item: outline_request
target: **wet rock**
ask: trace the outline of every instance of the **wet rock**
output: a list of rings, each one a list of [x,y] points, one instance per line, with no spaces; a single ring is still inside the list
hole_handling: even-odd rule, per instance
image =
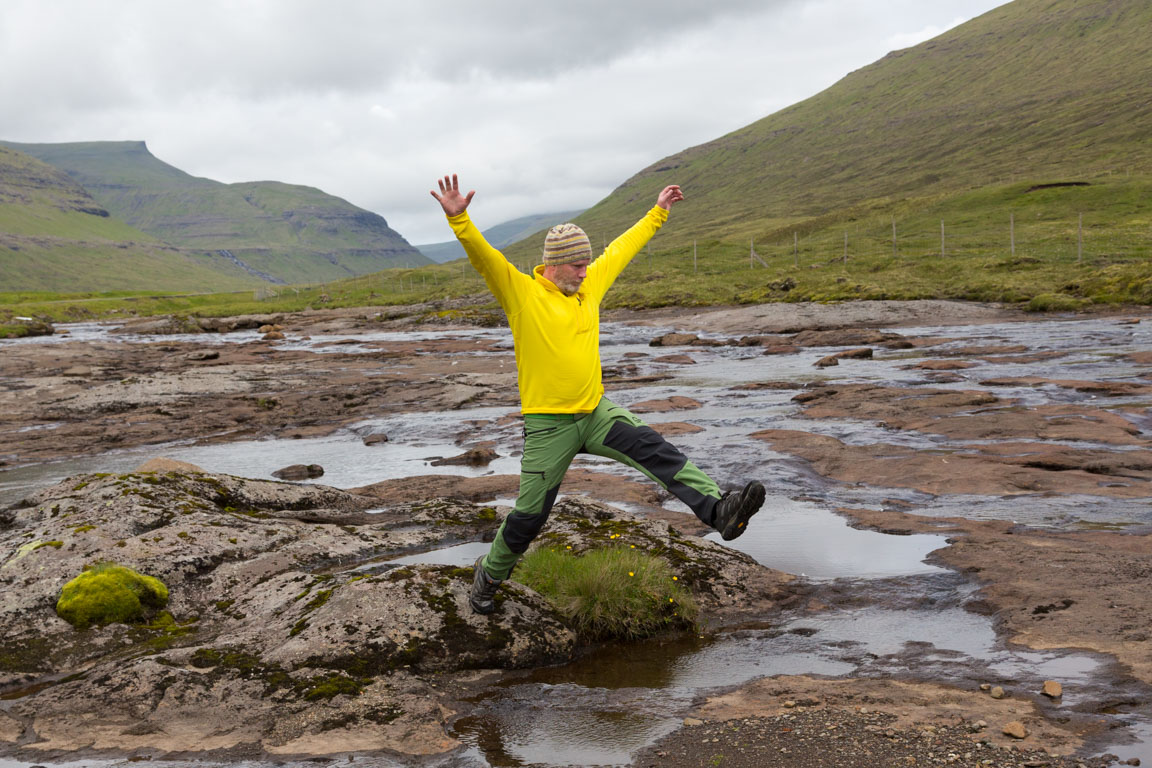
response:
[[[915,369],[935,371],[945,371],[960,370],[974,367],[978,364],[972,362],[955,360],[924,360],[909,366],[905,366],[906,369]]]
[[[684,719],[682,722],[685,727],[698,727],[704,725],[704,721],[696,718],[689,717]]]
[[[0,742],[16,743],[24,733],[24,726],[17,720],[4,712],[0,711]]]
[[[167,315],[131,321],[109,332],[113,334],[168,335],[175,334],[195,334],[202,333],[203,329],[196,318],[180,315]]]
[[[460,465],[477,467],[478,466],[486,466],[500,456],[493,449],[485,447],[471,449],[462,454],[454,457],[437,459],[430,462],[432,466]]]
[[[15,317],[14,321],[1,323],[8,328],[9,334],[13,337],[24,337],[47,336],[54,335],[55,329],[51,324],[28,317]]]
[[[817,330],[803,331],[794,335],[790,341],[793,345],[805,347],[837,346],[852,347],[867,345],[875,345],[902,339],[900,334],[864,329],[844,328],[846,329]]]
[[[501,589],[499,616],[478,616],[467,605],[471,569],[433,566],[356,570],[354,566],[371,558],[478,535],[496,523],[494,509],[448,500],[396,506],[375,514],[379,500],[320,486],[297,486],[196,472],[77,476],[36,494],[11,514],[12,526],[0,529],[0,547],[15,554],[4,561],[0,579],[23,586],[0,604],[0,685],[54,673],[59,682],[14,700],[4,716],[35,723],[39,747],[62,750],[139,748],[198,751],[258,743],[264,750],[316,754],[348,751],[352,744],[424,754],[454,747],[434,684],[438,673],[466,668],[528,667],[570,660],[576,636],[540,596],[512,582]],[[156,576],[169,587],[168,619],[153,626],[110,625],[77,633],[52,610],[60,587],[90,562],[115,560]],[[0,716],[0,735],[18,731]],[[60,547],[37,547],[43,541],[60,541]]]
[[[220,355],[219,351],[215,350],[201,350],[186,354],[184,359],[191,361],[207,361],[219,359]]]
[[[651,425],[653,429],[666,438],[673,437],[678,435],[693,434],[704,431],[704,428],[697,425],[681,422],[662,422]]]
[[[683,365],[693,365],[697,363],[693,358],[688,355],[682,354],[670,355],[653,358],[652,362]]]
[[[830,355],[820,359],[814,363],[814,367],[822,368],[831,367],[839,365],[839,358],[835,355]]]
[[[678,346],[689,345],[698,340],[699,338],[696,334],[680,333],[668,333],[653,339],[649,342],[649,346],[655,347]]]
[[[272,331],[264,334],[262,337],[263,340],[268,341],[282,340],[285,339],[285,335],[279,331]]]
[[[257,315],[240,315],[229,317],[198,318],[197,321],[201,328],[206,331],[223,333],[241,330],[254,330],[267,325],[278,325],[282,320],[282,316],[278,314],[259,314]]]
[[[278,324],[264,324],[258,328],[257,332],[264,335],[275,332],[281,332],[284,328]]]
[[[1015,739],[1023,740],[1028,737],[1028,732],[1024,724],[1019,721],[1012,721],[1003,726],[1002,733]]]
[[[1062,686],[1059,682],[1049,680],[1044,682],[1041,693],[1045,696],[1052,699],[1060,698],[1062,695]]]
[[[147,460],[133,470],[136,473],[164,473],[175,472],[188,473],[192,472],[201,473],[205,472],[202,468],[194,464],[164,457],[158,457]]]
[[[1006,694],[1004,689],[1000,686],[993,686],[990,691],[990,696],[994,699],[1001,699],[1005,698]]]
[[[87,366],[71,366],[63,371],[62,375],[66,377],[86,378],[92,376],[93,370]]]
[[[659,400],[649,400],[634,404],[628,409],[634,413],[659,413],[682,410],[691,410],[701,407],[701,403],[691,398],[680,396],[673,396],[668,398]]]
[[[311,464],[307,465],[299,464],[288,466],[272,472],[273,476],[283,480],[289,480],[291,481],[318,478],[324,475],[324,470],[322,466],[317,464]]]
[[[389,437],[383,433],[374,433],[363,438],[363,444],[366,446],[380,445],[389,442]]]

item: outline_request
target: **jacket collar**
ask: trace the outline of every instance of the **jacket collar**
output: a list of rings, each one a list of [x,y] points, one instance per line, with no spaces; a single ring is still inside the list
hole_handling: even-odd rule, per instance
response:
[[[544,277],[543,273],[545,265],[539,264],[533,268],[532,274],[532,278],[540,283],[543,288],[561,295],[565,296],[564,292],[550,280]],[[582,302],[585,297],[585,293],[582,289],[572,296]]]

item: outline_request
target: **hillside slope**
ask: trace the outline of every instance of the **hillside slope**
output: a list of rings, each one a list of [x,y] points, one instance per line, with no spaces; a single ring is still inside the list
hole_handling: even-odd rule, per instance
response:
[[[730,242],[787,236],[790,246],[793,229],[812,232],[830,223],[880,212],[896,216],[919,205],[990,185],[1008,185],[1015,181],[1056,182],[1114,174],[1152,175],[1152,27],[1152,4],[1144,0],[1016,0],[913,48],[894,52],[847,76],[823,92],[725,136],[665,158],[642,170],[577,220],[588,231],[619,232],[633,222],[669,182],[683,185],[687,199],[675,212],[675,225],[659,236],[665,246],[712,238]]]
[[[364,274],[395,266],[425,264],[429,262],[388,225],[384,218],[314,188],[273,182],[227,184],[190,175],[153,157],[143,142],[94,142],[51,144],[20,144],[8,142],[7,146],[34,156],[66,172],[114,215],[142,231],[175,246],[223,256],[245,267],[252,276],[274,282],[320,282]]]
[[[222,290],[245,282],[247,275],[221,257],[199,256],[180,251],[128,225],[112,215],[67,174],[28,155],[0,146],[0,292],[38,290],[67,291],[169,289],[191,291]]]
[[[525,216],[495,225],[482,231],[485,238],[493,247],[500,249],[545,229],[571,220],[578,216],[582,211],[567,211],[554,213]],[[442,263],[467,256],[458,240],[454,240],[416,246],[422,253],[434,262]]]

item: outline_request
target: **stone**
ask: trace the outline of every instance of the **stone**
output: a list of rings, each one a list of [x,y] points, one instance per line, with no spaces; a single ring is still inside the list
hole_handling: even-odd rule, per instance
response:
[[[187,473],[191,472],[204,473],[203,469],[195,464],[167,458],[163,457],[157,457],[148,460],[136,467],[133,471],[136,473],[161,473],[176,472]]]
[[[815,362],[813,367],[823,368],[835,366],[839,365],[839,361],[836,355],[829,355]]]
[[[700,726],[704,724],[702,720],[695,718],[689,717],[683,719],[683,725],[687,727],[696,727]]]
[[[389,442],[389,439],[387,435],[382,433],[377,433],[366,436],[363,440],[363,444],[366,446],[371,446],[383,444]]]
[[[448,458],[442,458],[431,461],[431,466],[461,465],[468,466],[486,466],[492,461],[500,456],[490,448],[484,447],[471,449],[460,455]]]
[[[634,413],[656,413],[683,410],[691,410],[701,407],[701,403],[691,398],[680,396],[673,396],[666,399],[644,401],[633,405],[628,409]]]
[[[1062,696],[1062,685],[1056,681],[1048,680],[1043,683],[1042,692],[1043,695],[1053,699],[1058,698]]]
[[[73,366],[64,370],[62,375],[66,377],[74,377],[83,378],[90,377],[93,372],[91,368],[86,366]]]
[[[1015,739],[1024,739],[1028,737],[1028,732],[1024,724],[1019,721],[1012,721],[1003,726],[1002,733]]]
[[[675,355],[669,355],[653,358],[651,362],[686,365],[696,364],[696,361],[688,355],[684,354],[677,354]]]
[[[991,684],[986,683],[982,683],[979,687],[981,691],[987,692],[991,690],[992,687]]]
[[[220,355],[219,351],[215,350],[202,350],[192,352],[185,355],[185,359],[191,361],[206,361],[219,359]]]
[[[1001,699],[1005,698],[1006,694],[1004,689],[1000,686],[996,686],[990,689],[990,696],[995,699]]]
[[[324,471],[323,467],[317,464],[311,464],[307,465],[299,464],[288,466],[273,472],[273,476],[283,480],[299,480],[317,478],[324,475]]]
[[[695,334],[679,333],[669,333],[662,336],[656,337],[649,342],[649,346],[657,347],[670,346],[678,346],[689,345],[698,340],[699,337]]]
[[[281,340],[285,339],[284,334],[278,331],[271,331],[263,335],[262,339],[268,341]]]

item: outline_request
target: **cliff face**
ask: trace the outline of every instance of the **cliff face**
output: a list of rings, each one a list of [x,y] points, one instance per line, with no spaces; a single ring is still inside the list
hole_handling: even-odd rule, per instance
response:
[[[230,184],[194,177],[154,157],[143,142],[95,142],[62,144],[8,144],[59,169],[90,194],[97,204],[129,225],[171,245],[203,256],[238,261],[249,276],[274,282],[321,282],[374,272],[388,267],[425,264],[430,262],[387,225],[385,218],[313,188],[268,181]]]

